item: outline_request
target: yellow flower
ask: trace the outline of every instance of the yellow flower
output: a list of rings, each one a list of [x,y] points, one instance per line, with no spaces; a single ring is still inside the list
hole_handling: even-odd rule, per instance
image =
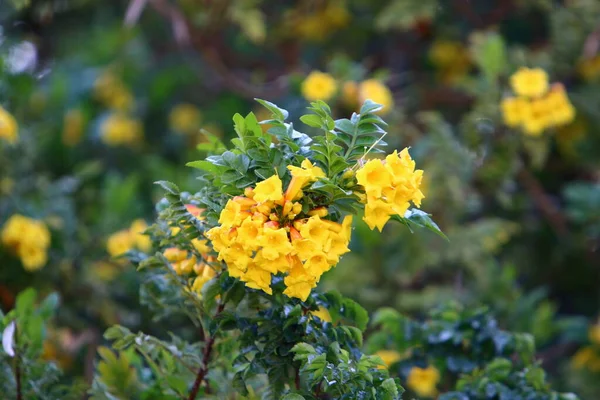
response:
[[[292,246],[287,236],[286,230],[282,228],[276,229],[265,228],[258,239],[258,244],[263,247],[262,250],[262,256],[268,260],[273,260],[277,258],[281,255],[286,255],[290,253],[292,249]]]
[[[532,69],[524,67],[522,67],[510,77],[510,81],[513,91],[519,96],[534,98],[544,95],[547,91],[549,86],[548,81],[548,75],[543,69],[537,68]]]
[[[16,142],[18,135],[18,126],[17,122],[13,116],[0,106],[0,139],[3,139],[10,143]]]
[[[524,133],[530,136],[539,136],[545,130],[548,125],[548,111],[543,102],[537,100],[528,103],[524,111],[525,115],[523,122],[523,127]]]
[[[312,288],[316,286],[316,281],[314,277],[307,273],[302,264],[297,258],[288,274],[284,279],[284,282],[287,288],[282,292],[287,296],[301,299],[302,301],[306,301],[310,293]]]
[[[258,183],[254,189],[254,200],[261,203],[267,201],[273,201],[275,202],[283,200],[282,183],[281,179],[276,175],[274,175],[269,178],[265,180]]]
[[[392,176],[380,159],[374,159],[369,161],[361,168],[360,168],[356,174],[357,182],[365,188],[367,195],[378,197],[382,196],[382,191],[384,187],[391,186],[392,180]]]
[[[392,365],[399,361],[403,358],[401,354],[398,352],[394,350],[387,350],[383,349],[376,352],[375,355],[379,356],[382,360],[385,366],[385,368],[389,368]]]
[[[525,115],[524,116],[525,111],[528,106],[528,100],[523,98],[517,97],[508,97],[503,99],[501,103],[501,107],[504,123],[508,126],[513,128],[519,126],[523,122]]]
[[[313,317],[317,317],[322,320],[322,321],[331,323],[332,321],[331,316],[327,308],[323,307],[324,306],[319,306],[318,310],[309,312]]]
[[[361,82],[359,86],[359,100],[362,104],[365,100],[369,99],[376,103],[381,104],[383,107],[379,113],[384,114],[390,112],[394,106],[394,100],[391,92],[387,86],[378,80],[374,79],[368,79],[368,80]]]
[[[20,258],[21,262],[26,270],[31,271],[37,270],[45,265],[47,261],[47,249],[50,244],[50,232],[44,223],[18,214],[15,214],[7,220],[0,235],[3,245]]]
[[[319,216],[311,216],[300,228],[300,232],[303,238],[310,240],[316,245],[320,250],[329,237],[330,233],[327,224],[323,222]]]
[[[34,271],[39,269],[45,265],[47,261],[47,252],[44,247],[40,247],[36,245],[21,245],[19,247],[18,254],[20,258],[24,268],[28,271]]]
[[[98,78],[94,83],[94,93],[97,99],[108,107],[118,111],[129,111],[133,106],[134,100],[132,95],[122,82],[122,81],[110,72],[106,72],[101,75]]]
[[[140,122],[125,115],[119,114],[113,114],[104,120],[100,127],[102,141],[108,145],[112,146],[127,145],[132,146],[140,143],[143,135],[142,126]]]
[[[414,367],[411,369],[407,378],[407,386],[419,396],[426,397],[433,397],[437,394],[436,386],[440,379],[439,371],[434,366],[430,366],[424,369],[418,367]]]
[[[600,322],[595,323],[597,324],[592,325],[589,329],[589,337],[591,342],[595,344],[600,344]]]
[[[380,200],[373,201],[369,201],[365,207],[365,213],[363,219],[372,230],[376,228],[381,232],[384,226],[388,221],[393,213],[392,207],[384,201]]]
[[[324,178],[325,174],[322,169],[316,166],[313,166],[310,160],[306,159],[301,162],[301,167],[288,166],[288,170],[291,172],[292,178],[285,193],[285,200],[293,200],[301,195],[301,189],[307,184],[320,178]]]
[[[327,255],[323,252],[315,252],[304,264],[304,268],[308,274],[314,277],[317,283],[320,279],[321,275],[329,270],[332,266],[329,261]]]
[[[335,95],[337,88],[337,84],[335,80],[331,75],[317,71],[312,71],[303,82],[301,88],[302,94],[306,100],[311,101],[321,100],[326,101],[330,99]]]
[[[571,363],[572,367],[578,369],[582,369],[587,367],[598,358],[598,356],[592,346],[586,346],[577,351],[573,357],[572,356]]]
[[[199,131],[199,127],[201,119],[201,113],[195,105],[186,103],[182,103],[175,106],[170,112],[169,119],[170,128],[178,133],[191,134]]]
[[[147,235],[143,234],[143,233],[148,227],[145,221],[141,219],[137,219],[131,224],[130,229],[135,241],[135,246],[140,250],[144,252],[149,252],[152,246],[151,238]]]
[[[587,81],[593,81],[600,77],[600,56],[596,55],[595,57],[589,59],[585,59],[579,62],[578,67],[578,71],[581,76]]]
[[[203,254],[203,255],[211,252],[211,248],[208,244],[208,240],[202,239],[193,239],[191,242],[194,247],[198,253]]]
[[[135,238],[129,230],[123,230],[113,234],[108,237],[107,242],[107,250],[111,257],[116,257],[121,255],[125,253],[131,249],[135,247]]]
[[[66,113],[64,117],[62,137],[62,141],[64,145],[70,147],[74,146],[80,142],[84,129],[85,122],[85,118],[83,112],[78,109],[71,109]]]

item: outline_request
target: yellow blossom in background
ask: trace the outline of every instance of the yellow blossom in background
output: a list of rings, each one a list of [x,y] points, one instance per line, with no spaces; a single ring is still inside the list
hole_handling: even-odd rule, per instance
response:
[[[63,125],[62,140],[63,144],[70,147],[74,146],[80,142],[82,137],[83,132],[85,127],[85,117],[82,111],[78,109],[72,109],[67,112],[64,117]]]
[[[0,237],[2,244],[14,254],[19,257],[25,269],[29,271],[34,271],[39,269],[47,263],[47,253],[51,238],[50,232],[45,224],[41,221],[33,219],[17,214],[15,214],[7,220],[2,230]]]
[[[138,219],[133,221],[129,228],[117,232],[109,236],[106,244],[108,253],[112,257],[117,257],[124,254],[128,251],[136,248],[144,252],[150,252],[152,245],[151,238],[143,233],[148,227],[145,221],[141,219]]]
[[[597,345],[600,345],[600,321],[590,327],[589,330],[589,338],[591,342]]]
[[[579,73],[582,78],[587,81],[592,81],[597,80],[600,76],[600,55],[595,55],[597,56],[580,61],[577,67]]]
[[[129,111],[133,108],[134,100],[132,95],[120,79],[110,72],[106,72],[99,76],[94,83],[94,94],[96,98],[106,106],[114,110],[124,112]]]
[[[135,245],[138,249],[144,252],[150,251],[152,245],[151,238],[147,235],[142,234],[148,227],[145,221],[141,219],[137,219],[131,224],[130,229],[131,233],[133,234]]]
[[[376,79],[369,79],[360,83],[358,90],[359,94],[359,102],[362,103],[366,100],[369,99],[376,103],[381,104],[384,108],[378,113],[383,114],[389,113],[394,107],[394,102],[392,94],[388,87],[383,83]]]
[[[406,147],[398,155],[397,151],[387,156],[385,160],[375,159],[368,161],[356,172],[357,183],[365,188],[366,197],[365,214],[363,218],[371,229],[379,228],[380,232],[391,216],[396,215],[403,216],[412,202],[415,206],[419,207],[424,196],[420,189],[423,177],[423,170],[415,170],[415,163],[410,156]]]
[[[511,86],[514,92],[519,96],[533,98],[541,96],[547,92],[549,86],[548,79],[548,75],[542,68],[535,68],[531,69],[526,67],[521,67],[518,71],[513,74],[510,79]]]
[[[586,369],[596,373],[600,372],[600,354],[597,349],[592,346],[585,346],[577,351],[571,359],[571,366],[576,369]]]
[[[313,317],[317,317],[321,319],[322,321],[331,323],[332,321],[331,316],[329,312],[325,307],[321,306],[318,307],[320,308],[316,311],[311,311],[310,313]]]
[[[101,138],[104,143],[111,146],[116,146],[123,145],[134,146],[140,143],[143,137],[142,127],[141,122],[137,120],[122,114],[113,114],[104,120],[100,128]]]
[[[344,1],[327,1],[325,7],[320,8],[313,12],[307,14],[295,11],[291,13],[288,23],[292,25],[290,30],[294,35],[306,40],[318,42],[322,41],[335,32],[349,23],[351,15],[346,6]]]
[[[169,115],[169,125],[172,130],[178,133],[187,134],[192,134],[200,130],[201,115],[200,111],[195,105],[187,103],[182,103],[175,106],[171,111]]]
[[[526,135],[535,137],[541,135],[546,129],[559,127],[569,124],[575,119],[576,111],[570,101],[563,85],[559,83],[548,86],[546,72],[540,69],[531,70],[526,68],[522,68],[511,77],[511,83],[517,95],[516,97],[507,97],[502,100],[500,106],[504,122],[508,126],[514,128],[520,128]]]
[[[18,126],[17,122],[13,116],[0,106],[0,138],[10,143],[16,142],[18,135]]]
[[[318,71],[313,71],[304,80],[301,87],[301,91],[304,98],[309,101],[321,100],[326,101],[332,98],[335,94],[337,90],[337,84],[335,79],[329,74]]]
[[[128,230],[124,230],[115,233],[109,236],[107,240],[107,250],[111,257],[117,257],[124,254],[135,246],[135,236],[131,234]]]
[[[455,82],[467,74],[471,68],[472,62],[468,48],[458,41],[444,40],[437,40],[433,42],[428,55],[430,60],[438,68],[438,76],[441,81],[448,84]]]
[[[439,371],[434,366],[430,366],[424,369],[417,367],[413,367],[410,371],[407,378],[407,386],[419,396],[426,397],[434,397],[437,393],[436,386],[440,379]]]
[[[319,281],[322,274],[332,268],[347,251],[350,238],[351,216],[346,216],[342,224],[321,218],[327,217],[327,212],[322,210],[311,212],[308,218],[296,218],[302,210],[302,205],[298,200],[296,194],[301,192],[304,186],[317,179],[325,176],[323,171],[308,160],[304,160],[300,167],[290,166],[289,168],[293,177],[284,197],[280,178],[275,175],[257,184],[255,188],[245,190],[245,196],[237,196],[229,200],[220,215],[219,224],[206,233],[218,255],[218,260],[224,261],[227,265],[230,276],[238,278],[251,288],[262,290],[268,294],[272,294],[271,283],[272,276],[283,272],[286,289],[283,293],[291,297],[299,298],[304,301]]]
[[[380,350],[375,353],[375,355],[379,356],[382,360],[384,364],[384,365],[380,366],[380,369],[388,368],[395,363],[399,361],[403,358],[402,354],[394,350],[387,350],[383,349],[385,350]]]

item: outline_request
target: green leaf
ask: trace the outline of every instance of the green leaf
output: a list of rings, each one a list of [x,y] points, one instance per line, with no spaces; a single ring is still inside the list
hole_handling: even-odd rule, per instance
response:
[[[160,186],[167,192],[170,194],[174,195],[179,196],[180,192],[179,188],[173,183],[168,181],[156,181],[158,182],[154,182],[154,183],[159,185]]]
[[[42,318],[47,319],[51,317],[55,312],[59,305],[60,301],[60,296],[55,292],[50,294],[44,299],[40,305],[39,310],[40,314]]]
[[[486,78],[491,82],[496,81],[500,75],[506,70],[507,63],[506,48],[504,41],[501,35],[497,33],[485,32],[487,33],[476,33],[473,37],[473,41],[472,52],[476,63],[483,73]]]
[[[282,122],[286,119],[288,118],[289,114],[287,110],[280,108],[276,105],[275,104],[268,101],[256,98],[253,100],[255,100],[272,113],[274,119],[276,119]]]
[[[304,400],[306,399],[302,396],[298,394],[294,393],[290,393],[282,397],[281,400]]]
[[[195,168],[209,172],[213,174],[218,174],[221,169],[220,167],[214,164],[209,161],[204,160],[200,160],[198,161],[189,162],[185,165],[189,167]]]
[[[121,339],[127,335],[131,334],[130,330],[122,326],[118,325],[114,325],[106,330],[104,334],[104,338],[108,340],[116,340]]]
[[[447,236],[443,233],[435,222],[431,219],[431,215],[421,210],[413,208],[406,211],[404,218],[400,217],[400,219],[403,219],[418,226],[423,227],[437,234],[447,240],[448,240]]]
[[[308,115],[303,115],[299,118],[303,123],[309,126],[317,128],[321,128],[322,126],[321,118],[317,115],[313,114],[306,114]]]
[[[31,288],[27,288],[18,295],[16,301],[16,311],[19,316],[24,316],[32,312],[37,295],[36,289]]]

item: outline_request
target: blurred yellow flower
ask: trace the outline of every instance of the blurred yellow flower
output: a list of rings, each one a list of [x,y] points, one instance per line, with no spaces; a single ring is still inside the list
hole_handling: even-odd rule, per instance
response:
[[[383,369],[388,368],[395,363],[399,361],[403,358],[402,354],[394,350],[387,350],[383,349],[376,352],[375,355],[379,356],[382,360],[384,364],[384,366],[380,366],[380,369]]]
[[[319,309],[315,311],[311,311],[310,313],[313,317],[317,317],[321,319],[322,321],[331,323],[332,321],[331,316],[329,312],[326,307],[320,306],[319,305]]]
[[[152,244],[151,238],[147,235],[142,234],[149,227],[143,219],[137,219],[132,223],[130,227],[130,231],[134,236],[135,246],[140,250],[144,252],[150,251]]]
[[[337,88],[337,84],[335,80],[331,75],[317,71],[313,71],[304,80],[301,88],[302,94],[306,100],[311,101],[321,100],[326,101],[330,99],[335,95]]]
[[[378,113],[383,114],[389,113],[394,107],[394,102],[392,94],[388,87],[380,81],[375,79],[369,79],[360,83],[359,88],[359,102],[362,103],[366,100],[369,99],[376,103],[381,104],[384,108]]]
[[[94,83],[94,93],[97,99],[109,108],[122,112],[131,110],[133,106],[134,100],[132,95],[120,79],[119,79],[112,73],[108,71],[99,76]]]
[[[526,67],[522,67],[510,77],[511,86],[514,92],[519,96],[533,98],[541,96],[547,92],[549,87],[548,78],[548,74],[542,68],[537,68],[531,69]]]
[[[597,56],[580,61],[577,67],[579,73],[584,80],[589,81],[594,81],[600,77],[600,55],[595,55]]]
[[[3,245],[19,257],[25,269],[29,271],[34,271],[39,269],[47,263],[47,251],[51,241],[50,232],[45,224],[41,221],[36,220],[17,214],[10,217],[4,226],[0,236]]]
[[[430,366],[425,369],[417,367],[413,367],[410,371],[407,378],[407,386],[419,396],[426,397],[434,397],[437,392],[436,386],[440,379],[439,371],[434,366]]]
[[[133,146],[138,144],[142,141],[143,135],[141,122],[137,120],[122,114],[113,114],[105,119],[100,128],[102,141],[108,145],[113,146],[126,145]]]
[[[123,230],[110,235],[107,239],[107,250],[111,257],[116,257],[124,254],[135,246],[135,236],[128,230]]]
[[[600,321],[590,327],[589,330],[589,338],[591,342],[595,344],[600,345]]]
[[[17,122],[13,116],[0,106],[0,139],[3,139],[10,143],[16,142],[18,135],[18,126]]]
[[[64,117],[62,137],[62,141],[64,145],[70,147],[74,146],[80,142],[84,129],[85,121],[85,117],[83,113],[80,109],[71,109],[66,113]]]
[[[198,132],[200,128],[201,114],[199,110],[194,104],[182,103],[175,106],[171,111],[169,115],[169,124],[171,129],[177,133],[188,134],[192,134]]]
[[[359,100],[359,87],[357,83],[353,81],[345,81],[342,87],[342,100],[347,107],[352,108],[357,107]]]

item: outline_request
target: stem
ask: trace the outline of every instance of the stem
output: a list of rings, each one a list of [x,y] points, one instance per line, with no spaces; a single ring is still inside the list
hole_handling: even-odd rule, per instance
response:
[[[21,383],[21,379],[20,356],[18,352],[18,327],[15,327],[14,337],[15,351],[15,368],[16,390],[16,400],[23,400],[22,390]]]
[[[203,356],[202,365],[198,372],[193,386],[188,398],[188,400],[194,400],[197,395],[201,385],[205,378],[209,370],[208,365],[211,355],[215,339],[215,335],[211,335],[206,342],[206,345],[203,352]],[[215,316],[216,317],[223,311],[225,304],[221,303],[218,307]]]

